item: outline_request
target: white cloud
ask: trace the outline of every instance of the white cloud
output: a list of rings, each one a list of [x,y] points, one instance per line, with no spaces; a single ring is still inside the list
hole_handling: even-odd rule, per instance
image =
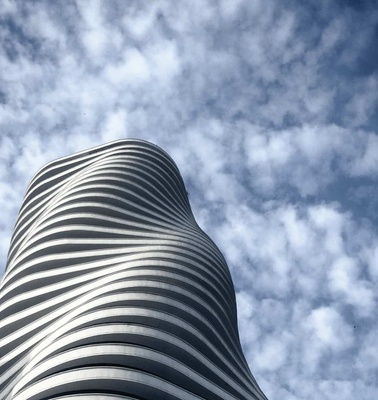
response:
[[[13,14],[16,12],[17,8],[17,6],[15,2],[11,0],[4,0],[4,2],[2,4],[1,10],[1,14],[7,15],[9,14]]]
[[[348,347],[352,344],[352,328],[346,324],[342,317],[333,308],[327,307],[322,307],[311,312],[311,313],[305,322],[306,327],[312,334],[314,340],[323,346],[337,351],[342,350]]]
[[[329,25],[325,28],[321,35],[321,47],[322,52],[328,52],[333,49],[336,44],[340,41],[340,37],[345,34],[345,21],[338,18],[333,19],[335,20],[330,21]]]
[[[364,203],[357,203],[354,195],[362,185],[377,186],[378,144],[376,124],[378,99],[376,63],[365,51],[373,38],[378,15],[371,8],[357,10],[339,2],[294,2],[254,1],[216,2],[199,0],[173,7],[168,1],[142,2],[95,1],[88,7],[87,2],[44,3],[2,2],[0,32],[2,46],[0,50],[0,156],[1,255],[5,259],[10,235],[25,188],[33,173],[47,161],[120,137],[141,137],[162,146],[176,161],[184,177],[196,217],[225,254],[235,281],[241,338],[252,371],[271,399],[290,399],[373,398],[373,378],[378,363],[372,351],[376,346],[376,296],[378,244],[375,213],[368,214]],[[373,66],[369,73],[362,64],[365,59]],[[365,196],[366,203],[373,207],[374,201]]]
[[[363,176],[376,175],[378,168],[378,139],[376,135],[372,133],[363,135],[366,137],[363,143],[361,151],[360,156],[353,160],[351,167],[351,173],[356,176]]]
[[[377,282],[378,280],[378,261],[377,263],[378,257],[378,243],[376,243],[369,249],[368,250],[367,259],[369,275],[372,281]]]
[[[378,339],[375,331],[371,330],[364,338],[359,350],[356,360],[356,365],[362,372],[364,379],[369,382],[373,385],[375,385],[378,368],[378,355],[376,351],[378,344]],[[363,330],[363,326],[356,326],[356,329]]]
[[[261,349],[254,358],[255,363],[257,368],[265,370],[273,371],[284,367],[287,361],[288,354],[288,349],[287,344],[281,334],[279,337],[267,337],[264,341]]]
[[[376,306],[374,298],[373,286],[368,281],[360,279],[359,275],[360,268],[355,259],[348,257],[339,257],[332,265],[329,272],[329,280],[330,290],[336,294],[342,296],[346,302],[354,306],[362,316],[367,317],[372,314]]]
[[[145,56],[139,51],[135,49],[130,49],[132,50],[127,50],[122,61],[118,64],[108,66],[105,70],[105,76],[112,84],[124,86],[125,84],[132,85],[137,85],[146,82],[150,78],[151,74],[151,69]]]
[[[177,52],[176,44],[172,41],[162,41],[158,45],[152,46],[147,50],[148,56],[152,65],[152,69],[153,73],[155,79],[159,80],[161,84],[168,84],[170,79],[176,75],[180,70],[180,61]]]
[[[319,206],[313,207],[309,210],[309,218],[318,232],[323,238],[323,250],[325,250],[331,255],[337,255],[344,252],[343,243],[342,230],[345,223],[345,216],[341,214],[338,210],[333,207],[323,205]]]
[[[359,127],[365,125],[369,119],[370,115],[372,115],[376,112],[375,105],[377,103],[378,97],[377,90],[378,92],[378,76],[375,74],[366,79],[366,81],[361,84],[360,87],[356,87],[355,93],[353,97],[346,105],[346,110],[348,118],[348,122],[351,126],[355,127]]]
[[[313,195],[326,188],[338,179],[339,175],[350,176],[374,176],[377,164],[376,159],[378,139],[374,133],[358,131],[356,132],[333,125],[321,126],[306,125],[301,128],[269,132],[253,125],[245,129],[245,148],[247,160],[255,179],[250,183],[257,189],[269,193],[281,186],[289,185],[295,188],[301,196]]]
[[[122,24],[131,34],[135,38],[141,40],[147,35],[149,31],[154,29],[154,24],[156,16],[158,9],[156,3],[148,7],[141,10],[133,9],[132,12],[126,13],[122,20]]]
[[[234,18],[240,9],[241,6],[243,2],[243,0],[236,0],[232,2],[230,2],[226,0],[222,0],[219,2],[219,6],[222,14],[227,18]],[[249,3],[252,3],[254,7],[258,7],[259,5],[259,0],[253,0]]]
[[[303,259],[308,255],[310,249],[309,248],[310,245],[317,243],[317,236],[310,224],[299,216],[297,210],[292,208],[288,208],[280,215],[280,219],[285,227],[285,236],[287,240],[290,247],[298,258]]]
[[[81,37],[83,44],[83,46],[87,54],[96,65],[99,62],[95,60],[101,59],[106,48],[108,33],[104,25],[103,13],[104,11],[103,5],[100,1],[96,0],[91,3],[91,7],[87,7],[86,3],[82,1],[76,2],[83,23],[81,31],[82,33]]]
[[[126,123],[127,117],[127,113],[123,110],[118,110],[114,112],[107,116],[101,135],[103,142],[106,143],[115,140],[127,137],[127,132],[126,128],[127,122]]]
[[[334,308],[328,307],[322,307],[313,310],[303,323],[303,327],[307,335],[307,342],[304,348],[303,362],[310,373],[317,369],[322,358],[329,354],[336,353],[349,349],[353,343],[353,328],[347,324],[340,314]]]

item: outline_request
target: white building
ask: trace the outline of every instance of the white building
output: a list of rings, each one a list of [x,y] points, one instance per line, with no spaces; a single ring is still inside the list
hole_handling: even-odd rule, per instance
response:
[[[51,399],[150,399],[157,400],[208,399],[266,399],[252,376],[241,349],[237,328],[235,294],[229,271],[222,255],[210,238],[199,228],[192,214],[184,185],[178,169],[170,157],[155,145],[139,140],[121,140],[51,162],[37,173],[29,185],[13,234],[7,267],[0,290],[0,399],[24,400]]]

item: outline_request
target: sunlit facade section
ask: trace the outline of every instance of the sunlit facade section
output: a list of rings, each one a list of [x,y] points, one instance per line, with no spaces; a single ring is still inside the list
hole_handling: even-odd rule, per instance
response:
[[[112,399],[195,400],[266,399],[249,370],[239,342],[234,288],[228,268],[222,255],[210,238],[199,228],[192,214],[184,184],[176,165],[166,153],[156,146],[147,142],[129,139],[115,142],[51,162],[39,171],[29,184],[13,233],[6,270],[0,289],[0,399],[15,400],[70,399]]]

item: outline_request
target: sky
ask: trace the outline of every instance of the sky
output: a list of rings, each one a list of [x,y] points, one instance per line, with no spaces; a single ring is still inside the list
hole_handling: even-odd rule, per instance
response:
[[[241,343],[253,374],[270,400],[328,399],[373,400],[378,397],[378,322],[377,301],[378,259],[378,9],[375,0],[219,0],[27,1],[0,0],[0,230],[1,275],[5,267],[10,237],[28,182],[39,168],[53,159],[120,138],[141,138],[159,145],[173,157],[182,173],[196,220],[221,249],[231,270],[236,292]]]

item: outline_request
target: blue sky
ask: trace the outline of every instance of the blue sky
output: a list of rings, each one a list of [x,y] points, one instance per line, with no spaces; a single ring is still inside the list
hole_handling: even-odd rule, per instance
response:
[[[270,400],[325,399],[377,399],[378,383],[377,287],[378,275],[378,188],[378,11],[375,1],[314,0],[156,1],[40,1],[32,2],[0,0],[0,144],[1,272],[5,265],[10,236],[26,187],[35,172],[50,160],[109,141],[127,137],[145,138],[160,146],[174,158],[184,178],[196,218],[205,231],[214,239],[227,259],[237,292],[240,334],[246,357],[258,382]]]

